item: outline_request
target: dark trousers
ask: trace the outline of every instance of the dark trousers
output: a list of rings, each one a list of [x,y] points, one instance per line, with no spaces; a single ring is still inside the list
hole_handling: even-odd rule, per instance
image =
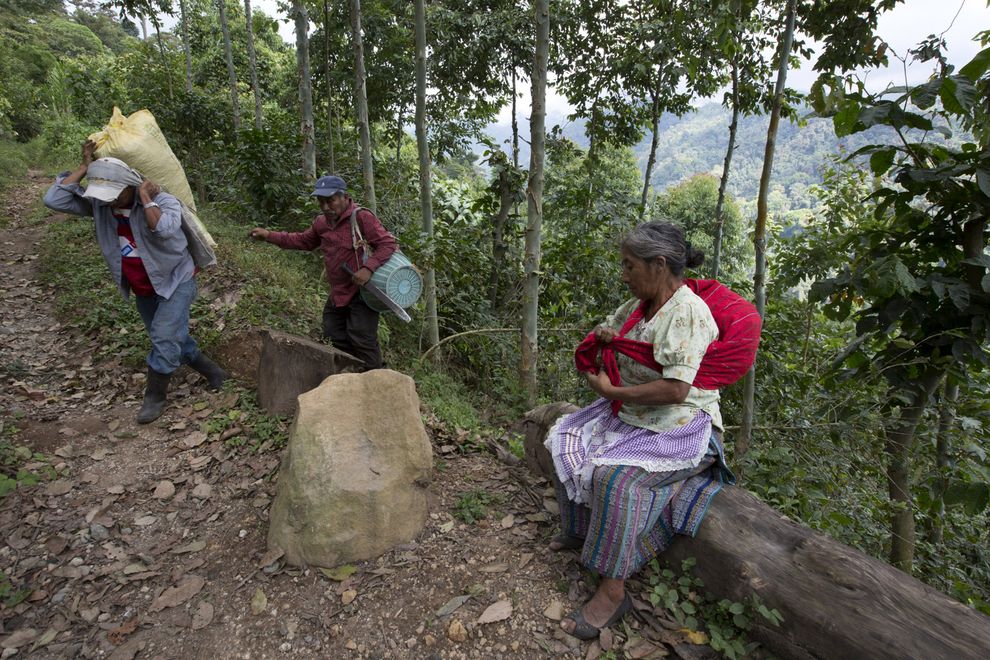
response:
[[[365,370],[382,368],[382,356],[377,336],[379,319],[379,312],[372,309],[361,299],[360,295],[356,295],[347,306],[339,307],[334,306],[331,297],[328,298],[323,311],[323,329],[324,339],[329,340],[334,347],[363,361]]]

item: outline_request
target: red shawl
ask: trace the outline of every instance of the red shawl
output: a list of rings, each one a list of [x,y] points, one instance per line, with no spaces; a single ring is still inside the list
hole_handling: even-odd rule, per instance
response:
[[[761,319],[754,305],[716,280],[685,279],[684,283],[708,305],[719,330],[718,339],[710,344],[700,365],[693,386],[702,389],[717,389],[736,383],[754,363],[760,337]],[[617,351],[662,374],[663,367],[654,360],[654,344],[627,339],[623,336],[642,319],[645,311],[645,304],[637,307],[620,329],[619,336],[607,344],[599,344],[592,332],[581,342],[575,351],[575,363],[579,372],[598,373],[598,357],[601,352],[601,364],[614,386],[622,386],[615,354]],[[613,414],[617,414],[622,405],[621,401],[612,401]]]

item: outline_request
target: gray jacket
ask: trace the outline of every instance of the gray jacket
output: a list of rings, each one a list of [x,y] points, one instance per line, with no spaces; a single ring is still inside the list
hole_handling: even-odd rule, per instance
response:
[[[154,200],[160,207],[161,217],[154,231],[148,227],[141,204],[137,202],[130,215],[132,233],[144,266],[156,294],[167,300],[179,285],[191,279],[194,274],[194,263],[189,251],[186,237],[181,228],[181,206],[179,200],[170,194],[161,191]],[[66,172],[59,175],[44,197],[45,206],[55,211],[94,218],[97,239],[111,273],[125,299],[129,296],[130,288],[126,278],[122,277],[121,255],[116,223],[110,204],[81,196],[85,189],[77,183],[65,184],[60,183],[70,173]]]

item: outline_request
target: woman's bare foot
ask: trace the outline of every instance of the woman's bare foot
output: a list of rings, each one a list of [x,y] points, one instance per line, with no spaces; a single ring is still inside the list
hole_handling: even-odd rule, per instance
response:
[[[587,624],[598,629],[606,626],[625,601],[624,580],[609,578],[603,578],[595,594],[582,608],[580,612]],[[578,624],[573,618],[563,618],[560,624],[561,628],[568,633],[574,635]]]

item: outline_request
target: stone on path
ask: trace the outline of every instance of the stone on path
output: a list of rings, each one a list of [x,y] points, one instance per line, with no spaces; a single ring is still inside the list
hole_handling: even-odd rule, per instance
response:
[[[363,364],[360,360],[335,348],[305,338],[271,330],[262,331],[262,349],[258,372],[258,398],[260,406],[268,413],[288,416],[295,413],[297,396],[316,387],[329,375],[358,370]]]
[[[406,375],[383,369],[359,374],[342,374],[329,377],[318,387],[299,396],[299,404],[278,478],[278,492],[270,512],[269,547],[283,549],[287,563],[328,567],[374,558],[401,544],[414,540],[422,530],[427,518],[427,490],[432,468],[432,449],[421,419],[414,381]]]

